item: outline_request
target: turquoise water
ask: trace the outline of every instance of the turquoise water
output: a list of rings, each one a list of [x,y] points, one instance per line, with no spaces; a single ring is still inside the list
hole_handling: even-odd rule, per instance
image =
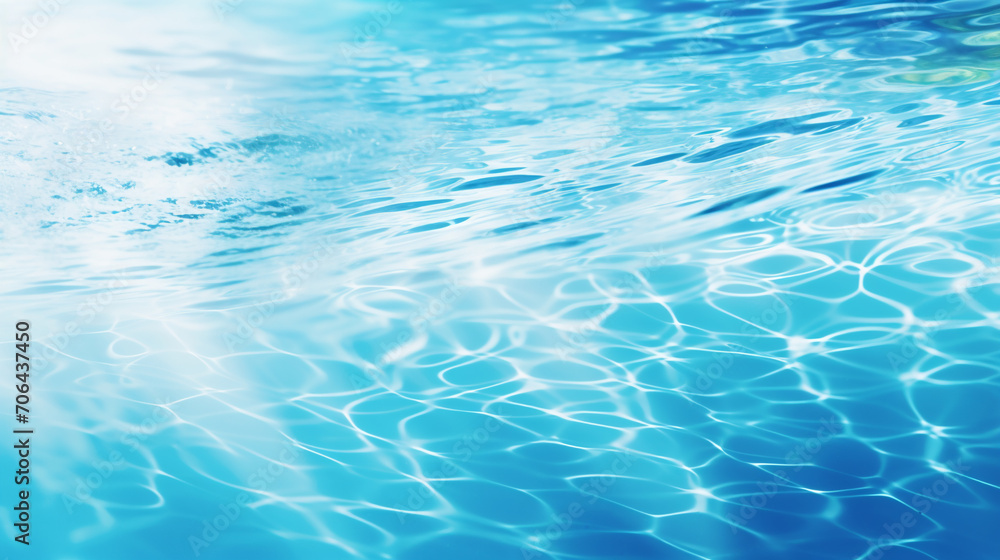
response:
[[[5,12],[0,104],[2,329],[30,320],[32,336],[32,545],[14,544],[13,511],[0,513],[11,558],[82,559],[706,559],[996,559],[999,506],[1000,318],[999,132],[1000,7],[981,2],[683,1],[453,2],[188,1],[143,5],[105,0],[47,5],[23,2]],[[4,442],[4,502],[13,505],[15,452]]]

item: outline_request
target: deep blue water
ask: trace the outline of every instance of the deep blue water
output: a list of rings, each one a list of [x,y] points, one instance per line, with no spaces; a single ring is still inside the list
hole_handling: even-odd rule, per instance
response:
[[[12,341],[15,320],[32,322],[32,545],[14,544],[15,452],[3,442],[4,551],[9,557],[53,560],[186,559],[389,560],[778,559],[994,560],[1000,557],[1000,333],[1000,5],[981,2],[718,1],[342,1],[188,0],[164,3],[13,1],[4,14],[0,94],[0,321],[0,341]]]

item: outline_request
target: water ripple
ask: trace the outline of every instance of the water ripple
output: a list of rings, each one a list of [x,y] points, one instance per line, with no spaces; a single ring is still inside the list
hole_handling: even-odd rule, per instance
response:
[[[0,101],[5,309],[32,322],[40,446],[33,449],[40,529],[31,549],[36,558],[528,559],[996,558],[995,525],[1000,483],[996,404],[1000,398],[1000,269],[998,265],[997,53],[1000,11],[976,2],[899,3],[813,0],[561,2],[196,2],[143,7],[105,0],[67,5],[6,59]],[[11,7],[11,35],[42,5]]]

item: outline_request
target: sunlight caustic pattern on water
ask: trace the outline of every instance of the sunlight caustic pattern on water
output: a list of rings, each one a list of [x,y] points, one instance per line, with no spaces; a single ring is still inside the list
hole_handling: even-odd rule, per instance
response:
[[[999,558],[1000,250],[1000,89],[1000,6],[982,2],[783,1],[352,2],[204,0],[145,5],[103,0],[89,3],[16,3],[2,21],[7,42],[0,88],[4,321],[30,320],[37,342],[34,352],[36,535],[29,556],[56,560],[205,558],[455,560],[859,558],[985,560]],[[0,514],[11,540],[11,511]]]

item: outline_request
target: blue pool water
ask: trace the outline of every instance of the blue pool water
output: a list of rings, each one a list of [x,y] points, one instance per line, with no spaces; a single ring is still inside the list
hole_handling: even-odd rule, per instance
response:
[[[2,509],[6,555],[49,560],[214,559],[568,560],[583,559],[997,559],[1000,518],[1000,197],[1000,6],[984,2],[555,0],[362,2],[191,0],[149,5],[103,0],[95,2],[14,3],[5,14],[0,100],[2,326],[32,322],[32,545],[14,544],[13,510]],[[4,503],[13,506],[15,452],[4,442]]]

